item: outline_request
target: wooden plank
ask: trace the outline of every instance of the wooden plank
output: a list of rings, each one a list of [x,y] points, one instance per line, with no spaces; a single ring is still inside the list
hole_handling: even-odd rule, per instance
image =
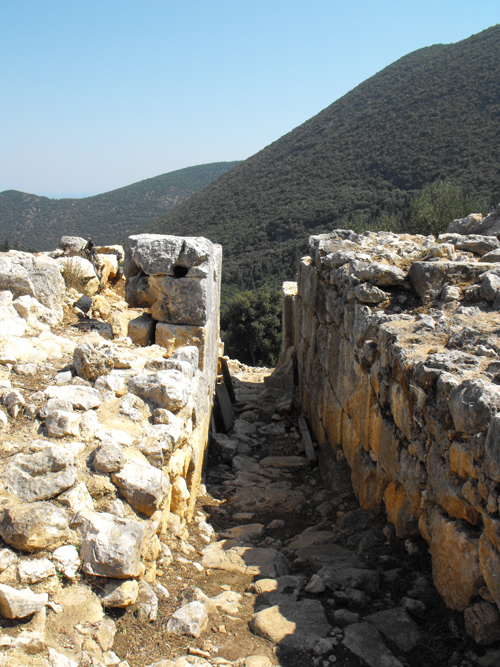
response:
[[[309,464],[312,467],[317,464],[317,459],[307,425],[303,416],[298,417],[298,424],[301,435],[305,453]]]
[[[218,402],[224,429],[226,433],[233,425],[235,418],[235,414],[233,406],[229,397],[225,383],[217,383],[215,387],[216,395]]]
[[[230,399],[233,404],[236,403],[236,398],[229,369],[227,362],[224,358],[221,358],[221,367],[225,386]]]

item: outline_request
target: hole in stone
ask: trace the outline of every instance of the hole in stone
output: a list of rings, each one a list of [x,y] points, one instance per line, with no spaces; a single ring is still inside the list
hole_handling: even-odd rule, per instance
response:
[[[183,266],[178,265],[173,267],[173,269],[174,277],[179,278],[185,277],[187,274],[189,269]]]

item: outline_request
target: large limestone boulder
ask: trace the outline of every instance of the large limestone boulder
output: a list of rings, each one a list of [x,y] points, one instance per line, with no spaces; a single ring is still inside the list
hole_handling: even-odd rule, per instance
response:
[[[11,250],[7,253],[0,253],[0,290],[9,290],[15,298],[24,295],[28,295],[34,297],[46,307],[51,309],[62,319],[63,312],[62,307],[65,290],[65,284],[57,263],[49,257],[42,255],[33,255],[29,253]]]
[[[145,533],[145,524],[138,521],[121,519],[109,513],[99,513],[86,510],[78,513],[73,521],[73,525],[78,528],[82,539],[80,553],[84,571],[91,575],[102,576],[118,579],[137,578],[141,573],[140,557]]]
[[[182,373],[176,370],[167,370],[154,373],[137,375],[128,381],[128,385],[129,391],[161,408],[176,412],[183,408],[186,404],[190,395],[191,383]]]
[[[47,549],[52,550],[71,540],[72,535],[68,525],[66,514],[54,505],[48,502],[37,502],[15,506],[5,509],[0,524],[0,535],[5,542],[17,549],[29,551],[41,549]]]
[[[211,286],[213,281],[219,282],[221,249],[206,239],[199,237],[185,238],[150,234],[129,236],[130,260],[127,267],[126,300],[134,308],[149,308],[155,320],[177,324],[200,326],[205,325],[213,307],[211,300],[212,291]]]
[[[21,336],[25,333],[26,327],[26,322],[19,314],[13,304],[13,297],[11,292],[7,290],[0,292],[0,338],[3,338],[13,336]]]
[[[81,237],[73,236],[62,236],[57,248],[61,249],[66,255],[78,254],[83,251],[87,244],[87,240]]]
[[[96,274],[94,267],[90,261],[80,256],[74,256],[68,257],[64,256],[56,259],[55,261],[60,268],[66,287],[72,287],[88,296],[92,296],[96,294],[99,289],[100,283],[99,279]]]
[[[72,486],[76,479],[76,468],[72,454],[61,447],[55,445],[43,451],[28,455],[19,454],[12,458],[5,471],[3,477],[8,486],[9,491],[14,494],[21,500],[30,502],[50,499]]]
[[[135,461],[129,461],[117,472],[112,474],[111,478],[114,484],[118,487],[120,492],[127,500],[131,506],[138,511],[150,516],[161,506],[163,500],[168,493],[170,486],[169,479],[158,469],[148,464],[142,464]]]
[[[3,616],[10,619],[19,618],[24,618],[32,614],[41,610],[48,602],[48,594],[44,593],[38,594],[33,592],[28,588],[22,590],[18,590],[4,584],[0,584],[0,610]]]

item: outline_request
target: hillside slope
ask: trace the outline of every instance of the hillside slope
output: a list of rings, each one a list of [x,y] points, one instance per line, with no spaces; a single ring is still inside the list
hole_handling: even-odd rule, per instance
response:
[[[92,238],[97,243],[107,243],[116,242],[159,217],[211,183],[222,174],[236,166],[240,162],[221,162],[186,168],[141,181],[100,195],[79,199],[52,199],[13,190],[0,192],[0,241],[8,237],[11,243],[18,242],[24,246],[42,250],[55,248],[62,235],[75,235]]]
[[[224,245],[225,261],[224,283],[247,289],[266,281],[277,284],[283,279],[293,279],[297,257],[304,252],[306,236],[348,224],[359,218],[382,223],[385,216],[404,213],[410,197],[426,183],[439,178],[447,178],[473,195],[500,200],[500,164],[497,154],[500,136],[500,24],[455,44],[427,47],[405,56],[361,84],[314,117],[239,165],[203,191],[149,226],[148,230],[163,233],[201,234]]]

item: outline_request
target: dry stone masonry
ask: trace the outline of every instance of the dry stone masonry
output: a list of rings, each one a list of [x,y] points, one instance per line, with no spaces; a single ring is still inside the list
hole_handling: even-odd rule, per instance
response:
[[[284,285],[284,340],[295,344],[300,397],[323,455],[332,454],[337,461],[345,458],[351,470],[352,484],[362,507],[376,512],[385,511],[399,538],[421,535],[429,545],[435,585],[448,606],[465,614],[466,629],[478,643],[488,644],[500,638],[500,374],[500,243],[500,208],[485,219],[475,214],[453,223],[440,238],[341,230],[310,238],[311,256],[302,259],[297,285]]]
[[[156,620],[159,595],[169,595],[156,578],[161,564],[168,565],[167,535],[186,536],[186,523],[192,518],[205,456],[219,354],[219,307],[221,248],[203,239],[137,236],[130,238],[127,293],[132,309],[107,286],[109,280],[118,280],[124,253],[120,247],[95,248],[82,239],[64,236],[57,252],[33,255],[15,251],[0,254],[0,428],[2,442],[0,460],[0,536],[4,547],[0,551],[0,614],[7,619],[27,619],[19,629],[0,631],[0,645],[11,652],[0,655],[1,665],[126,665],[111,650],[116,627],[103,609],[132,607],[147,620]],[[146,321],[149,333],[137,347],[125,334],[137,330],[137,322]],[[64,316],[72,318],[76,328],[61,329]],[[49,650],[49,659],[26,658]],[[154,318],[142,311],[148,306]]]

